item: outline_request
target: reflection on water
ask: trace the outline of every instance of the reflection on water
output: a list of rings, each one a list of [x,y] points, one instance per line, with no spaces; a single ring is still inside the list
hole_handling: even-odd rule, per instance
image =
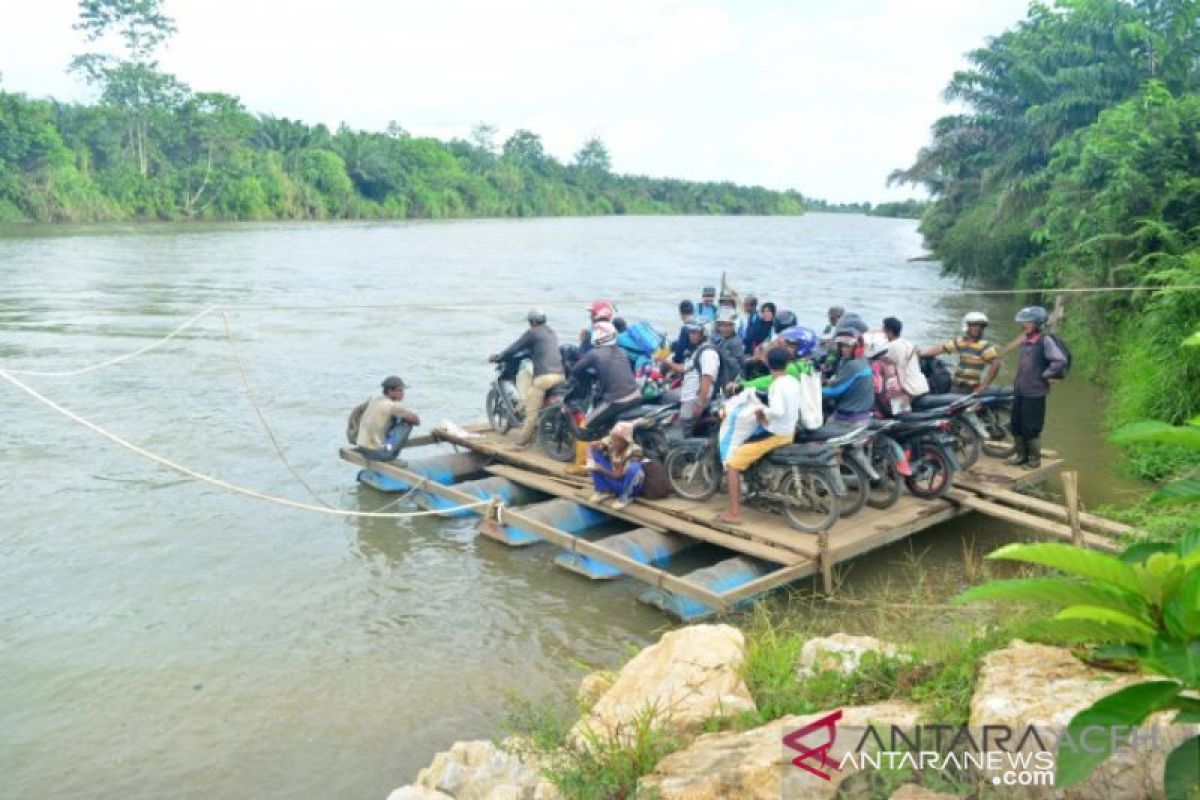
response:
[[[509,693],[567,695],[581,674],[579,664],[611,664],[658,635],[670,622],[636,600],[641,584],[622,580],[596,585],[553,566],[553,548],[514,551],[474,534],[469,521],[339,519],[259,505],[169,475],[54,417],[2,386],[6,420],[0,431],[0,561],[8,591],[1,594],[0,768],[6,796],[382,797],[454,739],[484,736],[493,729]],[[73,368],[136,350],[209,304],[242,305],[229,316],[264,410],[292,462],[321,495],[342,507],[376,508],[384,497],[353,482],[354,471],[335,458],[348,409],[375,392],[381,376],[398,371],[411,381],[410,399],[428,423],[479,420],[490,369],[483,357],[517,335],[527,306],[545,306],[564,337],[581,328],[587,299],[613,298],[625,316],[675,325],[675,303],[727,272],[732,284],[793,309],[814,326],[831,303],[844,304],[873,322],[895,313],[919,343],[946,337],[980,300],[956,295],[934,265],[907,261],[922,251],[913,222],[814,214],[803,218],[633,218],[391,223],[152,226],[5,230],[0,240],[0,358],[7,367],[44,370]],[[161,348],[117,367],[80,377],[30,379],[38,389],[139,444],[229,481],[306,499],[267,444],[247,399],[216,315]],[[1094,504],[1122,490],[1095,435],[1098,399],[1075,377],[1052,397],[1048,441],[1082,469],[1084,497]],[[1001,524],[972,516],[913,538],[928,576],[951,590],[962,578],[964,534],[984,549],[1012,537]],[[846,579],[859,589],[922,575],[905,561],[905,545],[859,558]],[[990,299],[981,304],[1007,335],[1013,307]],[[700,549],[684,566],[712,556]]]

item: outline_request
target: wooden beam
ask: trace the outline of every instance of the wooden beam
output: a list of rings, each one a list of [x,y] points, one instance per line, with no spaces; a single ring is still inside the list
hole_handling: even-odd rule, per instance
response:
[[[1003,503],[1039,513],[1066,522],[1067,516],[1065,508],[1058,504],[1018,492],[993,487],[976,481],[964,480],[956,480],[956,484],[986,497]],[[1114,535],[1128,534],[1134,530],[1131,526],[1080,511],[1079,517],[1082,527]]]
[[[1077,546],[1082,546],[1082,530],[1079,512],[1078,473],[1074,471],[1063,472],[1061,477],[1063,482],[1065,501],[1065,509],[1067,516],[1067,521],[1072,533],[1072,542]]]
[[[733,589],[720,595],[731,605],[759,594],[787,584],[816,574],[818,570],[818,563],[813,560],[805,560],[795,564],[781,568]]]
[[[1068,541],[1073,537],[1071,528],[1063,524],[1049,521],[1039,516],[1009,508],[993,501],[977,496],[963,490],[952,490],[947,497],[964,507]],[[1092,533],[1085,532],[1082,537],[1084,545],[1090,548],[1114,552],[1120,549],[1117,543],[1107,537]]]
[[[607,550],[577,536],[566,533],[539,520],[499,504],[505,519],[571,552],[578,552],[619,569],[652,585],[698,600],[719,611],[726,611],[730,607],[720,594],[667,572],[645,564],[619,553]],[[341,457],[348,462],[373,469],[416,484],[423,476],[389,463],[369,462],[360,454],[348,448],[342,448]],[[479,502],[479,498],[441,484],[427,482],[421,489],[455,502],[466,504]]]

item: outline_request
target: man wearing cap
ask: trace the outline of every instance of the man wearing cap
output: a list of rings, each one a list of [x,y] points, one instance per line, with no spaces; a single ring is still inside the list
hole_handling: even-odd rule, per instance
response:
[[[612,506],[616,511],[627,507],[635,497],[642,493],[645,477],[642,465],[643,456],[642,450],[634,441],[634,424],[628,420],[616,424],[609,435],[591,446],[589,451],[588,470],[593,482],[594,492],[589,499],[591,503],[597,504],[615,496]]]
[[[705,321],[712,323],[716,321],[717,307],[715,302],[716,296],[716,291],[714,287],[709,286],[702,289],[702,297],[700,302],[696,307],[696,314],[700,321]]]
[[[554,330],[548,326],[546,313],[539,309],[529,310],[526,318],[530,326],[520,337],[501,352],[490,357],[491,362],[501,361],[522,350],[529,350],[533,371],[533,377],[524,399],[524,421],[516,437],[518,446],[528,447],[533,441],[538,415],[543,403],[546,393],[564,381],[564,373],[558,337]]]
[[[386,378],[382,383],[383,394],[369,401],[360,419],[356,440],[356,449],[369,459],[375,461],[394,462],[401,467],[406,463],[398,458],[414,427],[420,424],[419,416],[400,403],[404,399],[406,385],[400,377],[393,375]]]
[[[744,371],[745,347],[743,341],[736,332],[736,309],[721,306],[718,312],[715,327],[713,341],[724,355],[728,363],[738,364],[738,375],[733,377],[739,378]]]

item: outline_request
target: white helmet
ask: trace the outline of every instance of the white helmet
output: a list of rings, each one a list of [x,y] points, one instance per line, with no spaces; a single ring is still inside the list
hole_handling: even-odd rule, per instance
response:
[[[987,326],[989,323],[988,317],[983,312],[973,311],[964,315],[962,322],[964,329],[973,324],[980,324]]]
[[[616,328],[609,322],[602,321],[593,324],[591,341],[594,346],[599,347],[615,345],[618,334]]]

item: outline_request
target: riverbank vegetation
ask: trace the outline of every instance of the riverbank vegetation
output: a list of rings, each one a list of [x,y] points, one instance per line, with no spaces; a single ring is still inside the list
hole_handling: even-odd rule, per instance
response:
[[[1067,332],[1092,373],[1111,387],[1111,420],[1115,426],[1146,418],[1178,425],[1200,413],[1200,349],[1178,345],[1200,325],[1200,291],[1171,291],[1172,286],[1200,285],[1200,130],[1200,5],[1192,0],[1077,0],[1031,6],[1027,18],[969,55],[970,67],[953,75],[945,97],[964,105],[964,112],[942,118],[933,127],[933,141],[919,152],[913,165],[892,175],[892,181],[923,185],[934,199],[920,223],[927,242],[947,272],[977,283],[1031,288],[1136,286],[1141,291],[1072,296]],[[1133,463],[1145,478],[1196,464],[1179,449],[1157,445],[1140,449]]]
[[[97,50],[76,56],[70,68],[99,90],[99,103],[87,105],[28,98],[20,93],[0,92],[0,221],[87,221],[117,219],[207,219],[240,220],[367,217],[420,218],[610,214],[800,214],[806,201],[797,191],[781,192],[723,182],[697,182],[613,173],[607,146],[594,136],[583,143],[569,164],[551,157],[537,133],[519,129],[501,141],[495,127],[480,123],[467,139],[441,140],[411,135],[396,122],[376,133],[252,113],[232,94],[197,91],[159,67],[155,54],[176,30],[158,0],[130,3],[119,0],[81,0],[78,28]],[[102,47],[116,39],[121,47]]]

